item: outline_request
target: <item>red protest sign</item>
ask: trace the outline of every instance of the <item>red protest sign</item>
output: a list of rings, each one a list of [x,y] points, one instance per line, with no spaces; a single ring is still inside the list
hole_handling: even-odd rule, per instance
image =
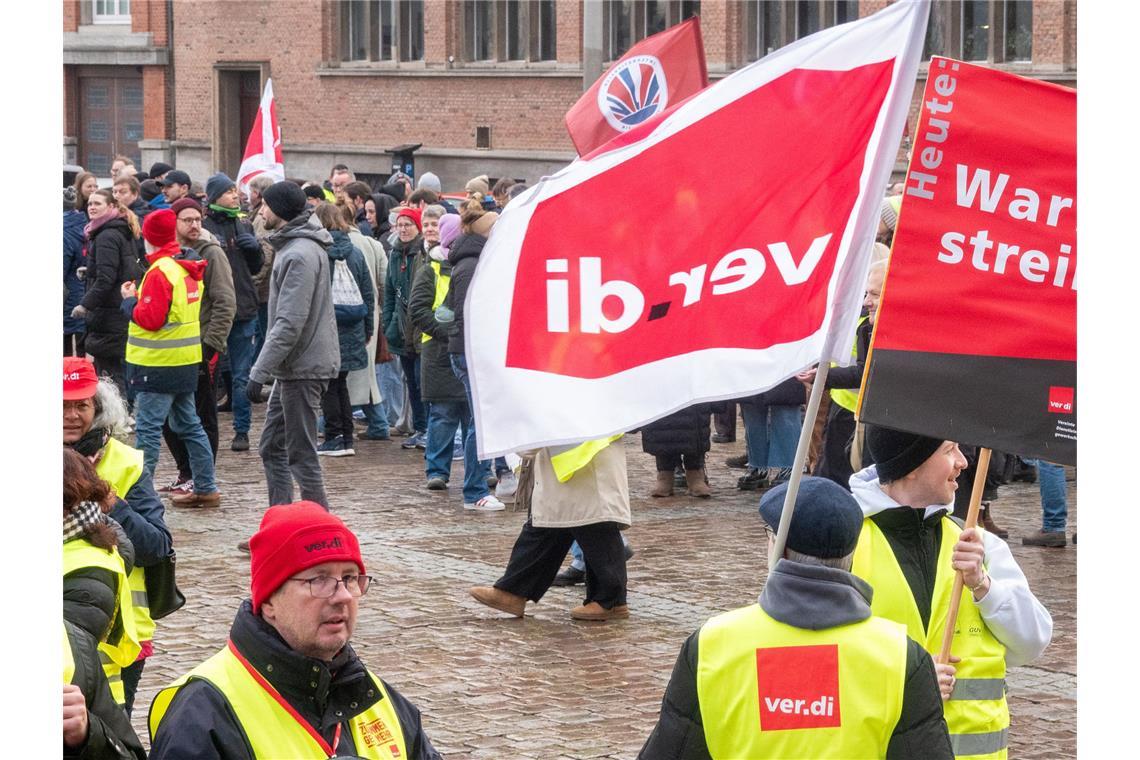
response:
[[[1075,462],[1076,434],[1076,95],[1070,89],[948,59],[933,58],[931,66],[878,318],[859,415],[865,421],[1065,463]]]

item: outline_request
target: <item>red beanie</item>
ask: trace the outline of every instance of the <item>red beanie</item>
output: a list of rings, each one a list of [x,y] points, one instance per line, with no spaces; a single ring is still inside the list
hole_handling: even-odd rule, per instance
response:
[[[399,210],[396,217],[397,221],[401,217],[408,217],[414,222],[418,230],[422,230],[421,213],[420,209],[405,207]]]
[[[332,561],[356,562],[361,574],[366,573],[357,538],[340,519],[318,504],[310,501],[302,501],[291,504],[270,507],[264,514],[258,531],[250,538],[252,607],[255,614],[259,613],[262,604],[290,577],[310,567]]]
[[[142,225],[142,235],[146,241],[159,248],[175,241],[176,237],[176,217],[174,212],[169,209],[160,209],[147,214]]]
[[[63,397],[65,401],[89,399],[95,395],[99,380],[93,364],[85,358],[75,357],[65,357],[63,367]]]

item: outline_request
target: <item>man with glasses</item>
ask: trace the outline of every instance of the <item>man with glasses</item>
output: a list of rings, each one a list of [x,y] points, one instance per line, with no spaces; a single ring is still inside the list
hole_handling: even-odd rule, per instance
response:
[[[430,760],[440,757],[422,729],[419,709],[365,667],[349,643],[356,623],[359,600],[371,587],[356,536],[336,517],[312,501],[270,507],[250,541],[251,598],[242,602],[224,648],[157,695],[150,712],[151,758],[296,758],[355,757]]]

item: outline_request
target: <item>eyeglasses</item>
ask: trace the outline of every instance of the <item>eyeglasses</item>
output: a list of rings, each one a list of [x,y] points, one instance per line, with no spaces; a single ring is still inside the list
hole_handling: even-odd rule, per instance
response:
[[[202,218],[182,218],[180,217],[176,220],[181,223],[187,224],[191,226],[201,226],[202,222]]]
[[[396,229],[415,229],[415,225],[412,223],[398,223],[395,225]]]
[[[312,578],[289,578],[288,580],[309,584],[310,593],[313,597],[322,599],[331,597],[336,593],[338,585],[343,583],[346,590],[352,597],[359,597],[366,594],[373,578],[367,575],[349,575],[338,578],[326,575],[322,575]]]

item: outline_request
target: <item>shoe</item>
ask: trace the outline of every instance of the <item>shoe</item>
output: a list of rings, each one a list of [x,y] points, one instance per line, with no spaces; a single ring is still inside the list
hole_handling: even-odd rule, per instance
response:
[[[179,477],[170,484],[158,489],[158,493],[186,493],[192,491],[192,479],[188,477],[186,478]]]
[[[243,540],[238,543],[237,548],[241,551],[245,553],[251,553],[250,544],[248,540]]]
[[[355,452],[350,443],[347,442],[344,435],[336,438],[327,440],[317,448],[317,455],[338,457],[345,456],[353,456]]]
[[[746,491],[757,490],[768,487],[768,473],[766,469],[762,471],[756,468],[751,468],[747,474],[739,478],[737,482],[737,489]]]
[[[527,600],[523,597],[492,587],[475,586],[468,591],[477,601],[489,607],[512,615],[518,618],[523,618]]]
[[[711,491],[704,470],[686,470],[686,478],[688,491],[690,496],[702,498],[711,498]]]
[[[376,435],[367,433],[363,436],[366,440],[377,441],[390,441],[392,437],[388,434]]]
[[[629,610],[628,605],[616,605],[611,609],[606,609],[596,602],[592,602],[573,608],[570,612],[572,619],[590,621],[606,621],[612,619],[624,619],[629,617]]]
[[[208,493],[202,493],[192,492],[185,494],[179,494],[171,496],[171,502],[172,506],[181,507],[204,508],[218,507],[220,504],[220,491],[215,491]]]
[[[635,555],[635,550],[628,544],[624,544],[624,557],[626,561],[632,559]]]
[[[218,412],[232,412],[232,402],[229,395],[224,395],[218,402],[216,407]]]
[[[493,495],[488,495],[480,499],[474,503],[465,503],[463,509],[473,511],[484,511],[488,512],[495,511],[501,511],[505,509],[505,505]]]
[[[725,435],[716,433],[711,436],[711,441],[714,443],[731,443],[736,441],[735,435]]]
[[[486,479],[486,483],[487,487],[492,489],[496,488],[499,480],[497,474],[490,474]]]
[[[1004,540],[1008,538],[1009,532],[996,524],[992,519],[988,503],[983,503],[981,511],[981,521],[985,530]]]
[[[237,452],[248,451],[250,447],[248,434],[244,432],[237,432],[235,435],[231,443],[231,450]]]
[[[364,421],[367,419],[365,413],[361,410],[354,410],[352,414],[353,419],[357,421]]]
[[[447,490],[448,486],[447,481],[440,477],[436,476],[428,479],[426,483],[426,489],[436,491]]]
[[[417,431],[411,435],[401,444],[401,448],[409,450],[416,448],[424,449],[426,446],[425,437],[425,433]]]
[[[728,467],[738,469],[748,469],[748,455],[746,453],[742,455],[726,458],[725,463]]]
[[[499,479],[495,489],[495,497],[501,500],[513,498],[516,495],[518,484],[517,476],[512,472],[504,472]]]
[[[1067,545],[1067,539],[1064,531],[1057,531],[1055,532],[1042,530],[1030,536],[1022,538],[1022,544],[1028,546],[1057,547],[1063,547]]]
[[[585,571],[570,566],[559,572],[552,583],[553,586],[560,587],[568,587],[583,583],[585,578]]]
[[[771,468],[769,474],[769,485],[774,486],[789,481],[792,473],[792,467],[787,467],[783,468]]]
[[[453,450],[452,461],[460,461],[464,459],[465,452],[463,446],[459,444],[453,444]]]
[[[673,495],[674,491],[674,474],[668,471],[662,472],[658,471],[656,475],[656,484],[650,495],[653,497],[669,497]]]
[[[426,451],[426,432],[418,432],[415,437],[415,448]]]

